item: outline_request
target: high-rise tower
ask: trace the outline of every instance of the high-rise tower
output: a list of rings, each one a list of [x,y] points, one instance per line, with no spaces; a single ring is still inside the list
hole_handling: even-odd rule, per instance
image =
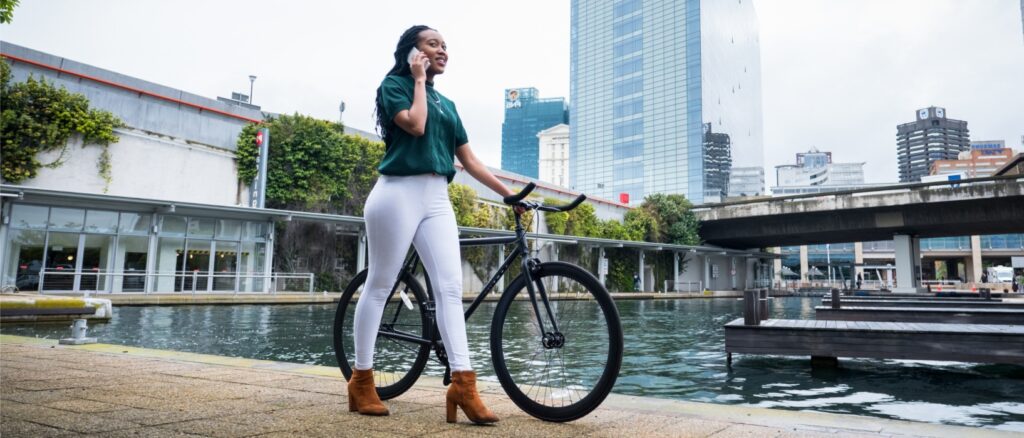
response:
[[[717,190],[706,177],[703,141],[704,124],[710,124],[713,133],[729,135],[732,166],[747,167],[763,165],[759,43],[757,18],[751,0],[573,0],[571,4],[571,47],[570,182],[574,188],[596,196],[617,199],[626,192],[632,202],[640,202],[649,193],[683,194],[694,203],[702,203],[705,190]]]
[[[567,108],[564,98],[540,98],[537,88],[505,89],[505,116],[502,126],[502,136],[501,169],[533,178],[538,178],[539,146],[537,134],[542,131],[568,122]]]
[[[930,107],[917,110],[917,121],[897,125],[897,155],[900,182],[917,182],[930,173],[933,163],[940,160],[956,160],[960,152],[969,150],[970,146],[969,132],[966,121],[947,119],[944,108]]]

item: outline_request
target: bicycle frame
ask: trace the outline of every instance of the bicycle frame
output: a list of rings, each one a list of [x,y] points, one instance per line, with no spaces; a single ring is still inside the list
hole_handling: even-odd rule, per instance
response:
[[[538,294],[543,303],[555,334],[560,333],[551,308],[545,288],[540,283],[539,290],[535,290],[532,274],[538,261],[530,258],[525,230],[522,226],[518,213],[515,217],[515,236],[460,239],[460,246],[489,246],[516,243],[516,248],[507,256],[498,269],[464,313],[464,318],[468,320],[512,264],[517,257],[521,259],[522,274],[526,277],[528,293],[542,333],[547,334],[537,302]],[[392,330],[381,330],[378,335],[424,345],[434,345],[438,339],[431,323],[427,335],[420,337]],[[400,272],[408,272],[414,275],[419,262],[419,254],[414,251],[407,257]],[[435,321],[433,292],[428,274],[424,271],[428,295],[426,304],[431,316],[431,322]],[[393,299],[399,284],[400,275],[393,285],[386,302]],[[399,305],[390,323],[395,324],[403,309]],[[504,293],[509,293],[507,289]]]

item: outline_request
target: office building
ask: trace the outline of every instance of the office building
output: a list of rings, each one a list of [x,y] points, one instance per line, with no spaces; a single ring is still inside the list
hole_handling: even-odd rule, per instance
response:
[[[730,174],[728,192],[728,197],[745,197],[762,196],[766,194],[765,173],[763,167],[732,167]]]
[[[650,193],[684,194],[694,204],[702,203],[707,185],[703,136],[705,124],[710,124],[714,133],[729,135],[732,165],[743,167],[761,167],[763,160],[758,21],[751,1],[667,0],[621,0],[617,1],[575,0],[571,2],[571,47],[570,182],[576,190],[616,199],[625,193],[634,205]]]
[[[944,108],[936,107],[929,107],[917,111],[915,122],[897,125],[897,149],[899,176],[900,182],[917,182],[924,176],[929,174],[935,162],[941,160],[954,160],[958,158],[959,153],[968,150],[970,143],[967,121],[948,119]]]
[[[560,124],[542,131],[537,134],[539,141],[539,179],[563,187],[568,187],[569,157],[569,126],[565,124]]]
[[[956,160],[939,160],[934,162],[929,175],[959,175],[963,178],[978,178],[992,176],[996,171],[1004,166],[1014,158],[1014,150],[1005,147],[1005,141],[1000,140],[996,141],[971,142],[970,151],[961,152]]]
[[[249,198],[249,189],[238,182],[235,150],[242,127],[264,120],[260,110],[201,96],[3,41],[1,54],[10,65],[14,84],[33,77],[85,96],[94,108],[109,111],[126,124],[113,130],[119,141],[108,146],[112,179],[106,182],[96,171],[99,147],[68,147],[63,166],[41,169],[37,175],[14,186],[5,184],[0,227],[0,280],[26,291],[73,293],[103,292],[128,293],[176,292],[265,292],[271,289],[275,213],[239,205]]]
[[[796,154],[796,164],[776,166],[776,178],[777,185],[772,188],[773,195],[777,196],[847,190],[865,187],[863,167],[865,163],[833,163],[831,152],[821,152],[813,148],[809,152]]]
[[[728,194],[729,180],[729,173],[732,167],[730,135],[726,134],[713,132],[711,123],[706,123],[704,128],[703,141],[703,164],[705,176],[705,202],[719,202]]]
[[[505,114],[502,129],[501,169],[533,178],[539,177],[539,146],[537,134],[543,130],[568,122],[568,110],[564,98],[540,98],[537,88],[516,88],[505,90]]]

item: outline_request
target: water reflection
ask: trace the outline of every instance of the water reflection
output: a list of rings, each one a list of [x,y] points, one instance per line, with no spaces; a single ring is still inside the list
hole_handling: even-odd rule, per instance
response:
[[[872,360],[843,360],[839,369],[811,369],[808,359],[738,355],[731,369],[725,365],[723,324],[742,315],[742,301],[720,299],[714,300],[620,301],[618,305],[625,332],[625,357],[615,392],[718,403],[831,412],[1024,431],[1024,367],[924,361]],[[334,307],[326,305],[298,305],[278,306],[242,305],[234,306],[116,307],[114,320],[106,324],[94,324],[89,333],[108,343],[232,356],[334,366],[331,333]],[[490,365],[489,328],[494,305],[483,305],[467,324],[473,363],[484,379],[494,380]],[[774,317],[813,319],[813,300],[804,298],[774,299],[771,310]],[[5,334],[58,338],[66,335],[68,324],[0,327]],[[443,371],[430,361],[427,372],[438,376]]]

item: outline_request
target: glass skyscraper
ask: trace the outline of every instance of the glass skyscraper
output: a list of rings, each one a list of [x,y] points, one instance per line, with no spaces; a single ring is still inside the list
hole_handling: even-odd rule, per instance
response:
[[[570,180],[573,188],[600,197],[620,199],[620,194],[627,193],[631,203],[638,203],[649,193],[683,194],[694,203],[702,203],[705,190],[710,188],[704,167],[705,157],[703,134],[706,122],[714,133],[729,135],[732,167],[763,166],[763,158],[758,24],[751,0],[571,0],[571,49]]]
[[[568,122],[568,111],[564,98],[540,98],[537,88],[505,89],[505,117],[502,126],[502,144],[501,169],[533,178],[539,178],[539,144],[538,133],[554,126]]]

